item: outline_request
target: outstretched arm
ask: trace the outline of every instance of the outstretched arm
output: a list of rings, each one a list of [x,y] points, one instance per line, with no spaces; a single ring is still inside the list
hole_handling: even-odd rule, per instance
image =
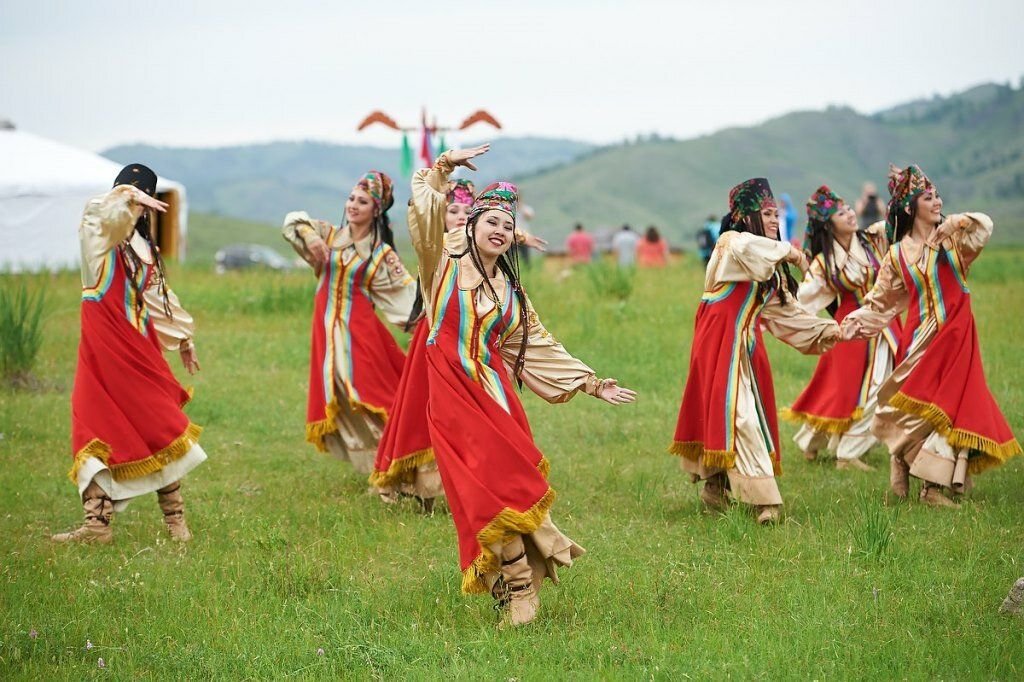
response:
[[[764,306],[761,318],[767,330],[780,340],[805,354],[821,354],[828,350],[840,340],[839,325],[832,319],[819,317],[811,314],[796,304],[790,296],[784,305],[775,293]]]
[[[894,318],[906,310],[909,303],[909,294],[899,273],[893,249],[890,249],[883,261],[874,286],[865,298],[861,307],[847,315],[843,320],[841,328],[844,340],[872,338],[888,327]]]

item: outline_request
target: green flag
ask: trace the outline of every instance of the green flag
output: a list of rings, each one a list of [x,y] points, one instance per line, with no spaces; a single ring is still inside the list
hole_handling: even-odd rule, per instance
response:
[[[413,163],[413,153],[409,143],[407,133],[403,131],[400,170],[403,177],[407,179],[411,178]]]

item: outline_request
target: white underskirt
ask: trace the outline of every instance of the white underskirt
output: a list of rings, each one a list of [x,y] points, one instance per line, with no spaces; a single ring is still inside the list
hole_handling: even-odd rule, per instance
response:
[[[122,511],[133,498],[161,489],[181,479],[189,472],[207,459],[207,455],[197,442],[181,457],[169,463],[158,471],[141,477],[120,481],[114,480],[108,467],[95,457],[88,457],[82,464],[78,471],[78,487],[81,496],[89,484],[95,479],[97,483],[112,499],[115,511]]]

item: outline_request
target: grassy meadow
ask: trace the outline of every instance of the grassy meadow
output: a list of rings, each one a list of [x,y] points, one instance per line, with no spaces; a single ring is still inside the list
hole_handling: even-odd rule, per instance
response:
[[[1024,675],[1024,621],[998,615],[997,608],[1014,580],[1024,573],[1024,457],[982,477],[960,510],[933,510],[914,503],[884,506],[888,458],[880,448],[868,455],[876,473],[837,472],[831,459],[808,465],[792,444],[793,426],[783,423],[785,519],[777,528],[761,528],[740,508],[718,518],[701,514],[696,492],[668,453],[685,373],[703,270],[691,258],[662,271],[638,271],[628,301],[607,296],[607,279],[577,271],[563,277],[552,261],[526,274],[531,296],[548,328],[579,358],[641,393],[637,405],[616,408],[582,395],[558,407],[524,395],[537,441],[552,463],[556,523],[589,551],[553,587],[545,585],[537,623],[515,631],[497,631],[490,598],[461,596],[454,531],[448,515],[422,516],[414,501],[387,508],[367,494],[366,478],[303,442],[312,277],[308,272],[213,274],[209,268],[172,266],[169,281],[198,322],[197,346],[202,369],[188,414],[206,430],[201,441],[211,459],[184,481],[187,516],[196,539],[185,547],[168,543],[154,495],[139,499],[115,518],[112,546],[56,546],[47,537],[81,522],[81,509],[69,480],[69,397],[75,364],[79,311],[78,274],[29,277],[30,286],[47,289],[43,347],[35,373],[45,388],[27,393],[0,388],[0,679],[62,679],[547,679],[1021,679]],[[1024,307],[1020,250],[993,249],[979,260],[970,279],[990,386],[1019,437],[1024,437]],[[769,339],[780,406],[793,399],[809,377],[815,361]],[[177,356],[167,358],[184,378]]]

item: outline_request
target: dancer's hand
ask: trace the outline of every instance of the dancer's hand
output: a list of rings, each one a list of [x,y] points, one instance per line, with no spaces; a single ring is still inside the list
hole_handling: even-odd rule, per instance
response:
[[[546,252],[547,241],[535,235],[527,233],[524,237],[523,244],[540,252]]]
[[[129,186],[132,190],[132,198],[135,203],[154,210],[161,213],[165,213],[168,207],[168,204],[155,198],[150,196],[138,188],[133,186]]]
[[[329,258],[329,248],[323,239],[318,236],[310,238],[306,243],[307,248],[313,261],[313,265],[318,272],[321,270]]]
[[[935,228],[926,240],[926,245],[934,249],[938,249],[943,241],[952,236],[955,232],[964,228],[970,223],[970,218],[962,214],[955,214],[947,218]]]
[[[602,386],[597,395],[601,399],[613,405],[617,405],[631,403],[635,402],[637,396],[636,392],[630,389],[618,386],[616,379],[608,378],[603,381]]]
[[[803,251],[795,246],[791,245],[789,253],[784,260],[787,262],[797,266],[801,270],[802,274],[808,270],[809,266],[806,256]]]
[[[857,339],[862,330],[861,324],[858,320],[846,317],[840,325],[840,338],[844,341],[848,341]]]
[[[455,166],[464,166],[474,171],[478,169],[471,161],[471,159],[486,153],[490,150],[490,144],[486,143],[476,147],[463,149],[452,150],[448,152],[449,161]]]
[[[180,354],[183,365],[190,375],[193,375],[201,369],[199,363],[194,344],[190,341],[180,347]]]

